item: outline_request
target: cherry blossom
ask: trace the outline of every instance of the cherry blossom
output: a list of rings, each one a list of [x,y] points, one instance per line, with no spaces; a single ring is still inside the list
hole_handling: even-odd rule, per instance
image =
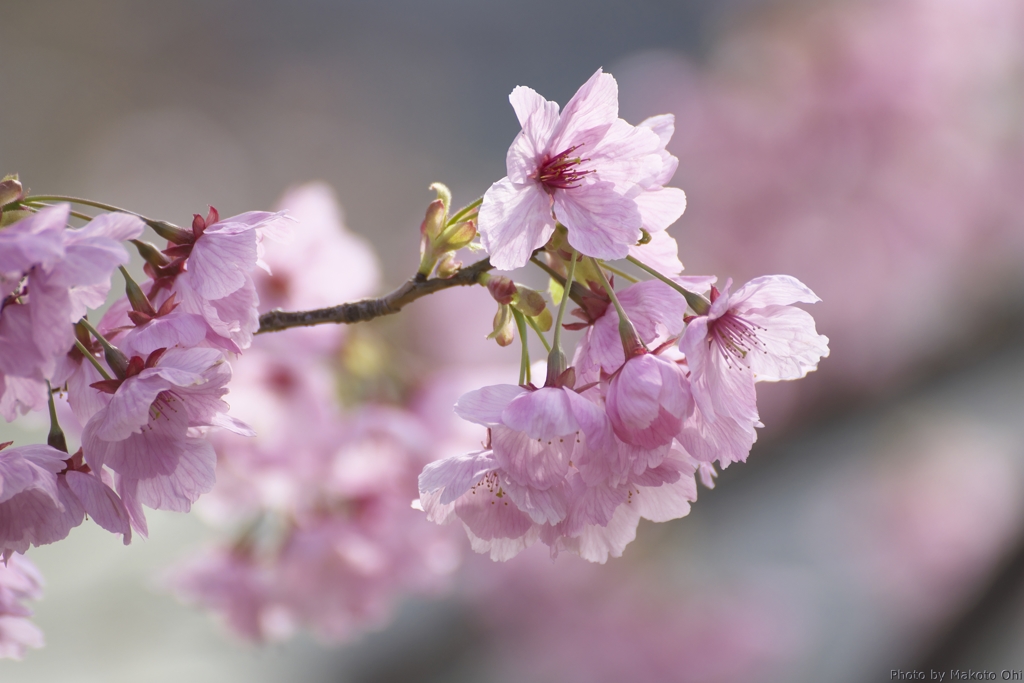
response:
[[[43,633],[29,619],[32,613],[23,603],[28,600],[39,600],[42,596],[43,580],[35,566],[21,554],[13,554],[0,564],[0,659],[6,658],[19,660],[23,658],[27,648],[40,648],[44,645]]]
[[[196,428],[219,426],[244,434],[253,433],[246,425],[225,415],[228,407],[221,398],[228,390],[224,387],[231,375],[230,368],[215,348],[157,350],[145,360],[137,356],[132,358],[125,378],[97,382],[93,387],[110,395],[106,405],[94,414],[85,426],[82,437],[85,460],[94,470],[107,466],[117,474],[117,489],[131,513],[133,527],[145,536],[147,528],[141,506],[185,512],[200,495],[209,491],[214,481],[215,454],[209,442],[197,435]]]
[[[613,77],[598,70],[576,93],[560,114],[558,106],[524,85],[514,89],[509,98],[522,128],[509,150],[506,161],[508,174],[485,193],[479,214],[478,231],[496,269],[509,270],[526,264],[532,252],[550,239],[557,221],[567,227],[569,244],[584,254],[601,258],[622,258],[640,238],[644,219],[636,197],[648,189],[660,188],[672,159],[664,150],[668,138],[662,139],[654,129],[665,130],[664,123],[635,127],[618,118],[618,87]],[[647,219],[660,226],[677,207],[679,215],[685,207],[685,194],[669,192],[662,202],[651,200]],[[674,208],[654,209],[659,204],[676,204]]]
[[[804,284],[789,276],[776,275],[756,278],[730,295],[730,280],[720,294],[713,293],[710,310],[690,321],[680,341],[680,348],[685,354],[690,370],[694,398],[706,420],[713,421],[720,415],[730,417],[741,423],[756,421],[758,417],[754,381],[774,381],[798,379],[815,369],[820,359],[828,355],[828,338],[817,334],[812,317],[805,311],[789,304],[797,302],[812,303],[820,300]]]
[[[143,229],[142,220],[126,214],[103,214],[79,229],[65,229],[70,210],[66,203],[46,208],[4,229],[0,247],[5,253],[0,265],[0,281],[6,298],[0,305],[0,375],[4,376],[4,416],[11,420],[16,410],[37,409],[43,406],[29,396],[37,397],[43,386],[42,381],[53,374],[56,364],[74,343],[73,323],[83,316],[88,308],[101,305],[106,298],[113,269],[128,260],[127,252],[119,242],[137,237]],[[36,382],[35,389],[26,386],[26,381]],[[22,383],[12,382],[11,378],[22,378]]]
[[[0,555],[7,559],[14,553],[23,553],[33,546],[45,545],[65,538],[71,529],[81,524],[87,513],[102,527],[112,532],[123,534],[126,545],[131,539],[127,510],[120,499],[108,485],[82,464],[80,456],[69,459],[66,454],[48,445],[30,445],[0,450]]]

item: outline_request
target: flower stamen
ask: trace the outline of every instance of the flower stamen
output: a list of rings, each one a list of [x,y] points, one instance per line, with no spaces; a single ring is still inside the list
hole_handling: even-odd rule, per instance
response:
[[[546,191],[550,193],[557,189],[572,189],[580,186],[583,178],[594,171],[580,169],[579,164],[591,160],[577,156],[573,157],[569,156],[583,145],[578,143],[541,163],[538,168],[530,177],[541,183]]]

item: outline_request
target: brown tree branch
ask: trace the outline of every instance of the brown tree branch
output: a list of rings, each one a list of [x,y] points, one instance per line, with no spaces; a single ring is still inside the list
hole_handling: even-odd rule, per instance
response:
[[[368,321],[375,318],[396,313],[409,303],[429,294],[453,287],[473,285],[480,274],[493,268],[486,258],[461,269],[452,278],[411,279],[395,290],[380,298],[362,300],[316,310],[291,312],[278,310],[268,312],[260,316],[260,327],[256,334],[278,331],[295,327],[325,324],[349,324]]]

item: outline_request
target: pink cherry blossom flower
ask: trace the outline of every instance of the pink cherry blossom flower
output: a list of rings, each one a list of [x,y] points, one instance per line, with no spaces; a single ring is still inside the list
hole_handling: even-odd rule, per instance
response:
[[[0,450],[0,554],[5,558],[14,553],[23,553],[33,545],[43,545],[65,538],[71,529],[80,521],[84,512],[73,496],[66,495],[67,491],[57,486],[57,474],[65,468],[64,454],[47,445],[30,445]]]
[[[225,385],[230,378],[230,369],[215,348],[157,350],[145,362],[138,356],[132,358],[125,379],[100,381],[92,386],[112,395],[104,408],[96,412],[84,427],[82,442],[86,461],[94,470],[107,466],[117,474],[117,488],[132,516],[132,524],[141,533],[147,533],[141,506],[187,512],[195,500],[213,487],[216,456],[209,442],[197,436],[196,428],[218,426],[244,434],[252,434],[250,428],[225,414],[228,407],[221,398],[227,392]]]
[[[660,522],[688,515],[690,503],[696,499],[695,473],[698,465],[676,444],[659,466],[637,475],[629,475],[622,485],[600,483],[588,486],[574,468],[566,475],[566,511],[562,519],[554,523],[540,522],[522,509],[521,505],[543,505],[548,501],[521,497],[523,504],[516,502],[510,494],[518,485],[499,466],[492,452],[485,451],[447,458],[428,465],[421,474],[419,507],[425,511],[429,520],[439,524],[462,523],[475,552],[488,553],[492,560],[506,561],[539,540],[551,547],[553,556],[562,551],[572,552],[592,562],[604,563],[609,556],[618,557],[634,538],[640,517]]]
[[[0,301],[0,374],[41,381],[53,373],[56,363],[74,343],[72,323],[82,317],[88,308],[102,304],[110,285],[111,272],[120,264],[127,262],[128,256],[120,241],[137,237],[144,227],[140,219],[124,214],[107,214],[99,216],[80,230],[64,229],[69,213],[68,205],[59,205],[41,210],[36,214],[5,228],[3,248],[10,250],[0,263],[5,295],[15,293],[18,298]],[[15,292],[23,277],[26,283],[25,289]]]
[[[68,459],[66,454],[47,445],[30,445],[0,450],[0,556],[8,557],[13,553],[23,553],[31,546],[45,545],[62,539],[89,514],[100,526],[112,532],[123,534],[125,544],[130,543],[131,536],[126,509],[117,495],[87,468],[77,469],[82,457]]]
[[[164,253],[175,259],[168,282],[169,293],[157,295],[164,281],[159,279],[149,294],[155,305],[162,305],[170,293],[176,295],[182,312],[201,316],[210,327],[210,341],[230,351],[238,352],[251,344],[253,334],[259,327],[258,311],[259,299],[250,271],[257,266],[268,269],[262,258],[264,237],[286,242],[290,235],[289,218],[282,212],[276,213],[253,211],[222,220],[212,206],[206,218],[195,215],[188,241],[168,248]]]
[[[671,443],[681,429],[683,421],[693,409],[693,402],[687,377],[684,370],[678,364],[652,353],[644,353],[628,359],[610,380],[605,397],[608,416],[617,437],[626,443],[645,448],[654,448]]]
[[[742,425],[758,421],[754,381],[773,381],[797,379],[816,369],[819,359],[828,355],[828,338],[817,334],[813,318],[805,311],[790,305],[795,302],[813,303],[819,300],[805,285],[790,276],[776,275],[755,278],[731,295],[729,280],[721,294],[713,294],[710,310],[690,321],[680,341],[680,348],[684,353],[691,372],[691,384],[696,402],[706,420],[713,421],[720,415],[731,417]]]
[[[462,456],[454,456],[433,462],[425,467],[419,478],[420,498],[414,505],[426,512],[428,520],[439,524],[449,524],[457,520],[462,523],[474,551],[489,554],[492,560],[503,561],[509,559],[531,545],[539,538],[541,527],[531,519],[505,491],[510,482],[508,475],[503,471],[491,451],[485,450]],[[558,500],[560,517],[567,513],[567,500]]]
[[[633,126],[618,118],[617,85],[613,77],[598,70],[577,92],[560,114],[556,103],[544,99],[530,88],[518,86],[509,97],[522,128],[506,155],[508,175],[486,191],[479,213],[479,233],[495,267],[506,271],[526,264],[532,252],[551,238],[556,220],[567,227],[569,244],[584,254],[600,258],[622,258],[639,239],[644,218],[635,198],[648,188],[660,185],[669,155],[664,151],[665,143],[651,126]],[[660,224],[670,211],[656,212],[652,200],[649,219]]]
[[[39,600],[42,596],[43,580],[35,566],[21,554],[13,554],[0,564],[0,658],[21,660],[27,648],[41,648],[44,643],[43,634],[28,618],[33,613],[22,603],[27,600]]]
[[[657,280],[647,280],[629,286],[617,293],[620,303],[632,322],[641,340],[650,347],[655,348],[680,335],[683,331],[686,302],[682,296],[666,284]],[[577,346],[573,362],[579,383],[591,383],[600,380],[602,374],[610,375],[623,365],[626,359],[618,329],[619,319],[614,307],[608,306],[604,313],[588,327],[583,338]]]
[[[490,427],[491,446],[496,463],[508,477],[507,492],[511,500],[538,523],[556,523],[565,517],[567,510],[569,491],[565,481],[572,459],[586,451],[598,452],[611,446],[611,431],[607,418],[601,408],[568,387],[546,387],[530,389],[512,385],[497,385],[464,394],[456,404],[455,411],[461,418]]]
[[[640,517],[660,522],[685,516],[697,495],[694,475],[698,465],[678,443],[647,451],[626,446],[620,441],[620,455],[627,454],[634,457],[621,458],[625,465],[621,476],[608,478],[604,481],[587,482],[582,478],[574,483],[576,496],[565,521],[542,530],[541,540],[552,548],[552,555],[566,549],[592,562],[604,563],[609,556],[618,557],[634,537]]]

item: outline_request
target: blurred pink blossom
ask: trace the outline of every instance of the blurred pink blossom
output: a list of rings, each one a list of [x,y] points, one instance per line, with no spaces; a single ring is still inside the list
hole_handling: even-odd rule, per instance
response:
[[[1014,0],[945,1],[911,0],[897,3],[875,1],[783,6],[728,34],[702,68],[663,52],[638,56],[616,68],[624,98],[634,115],[666,110],[676,112],[676,133],[668,149],[682,160],[676,180],[693,198],[680,229],[683,261],[703,271],[727,272],[742,280],[766,271],[790,273],[806,283],[826,301],[816,313],[820,329],[831,337],[834,361],[798,391],[822,392],[824,382],[841,383],[854,391],[873,392],[898,379],[923,357],[967,340],[975,323],[1017,286],[1024,245],[1019,228],[1024,211],[1024,131],[1019,122],[1020,70],[1024,62],[1024,6]]]
[[[43,634],[28,618],[33,613],[22,603],[27,600],[39,600],[42,596],[43,580],[35,566],[21,554],[14,554],[4,562],[0,562],[0,658],[22,659],[27,648],[41,648],[44,643]]]

